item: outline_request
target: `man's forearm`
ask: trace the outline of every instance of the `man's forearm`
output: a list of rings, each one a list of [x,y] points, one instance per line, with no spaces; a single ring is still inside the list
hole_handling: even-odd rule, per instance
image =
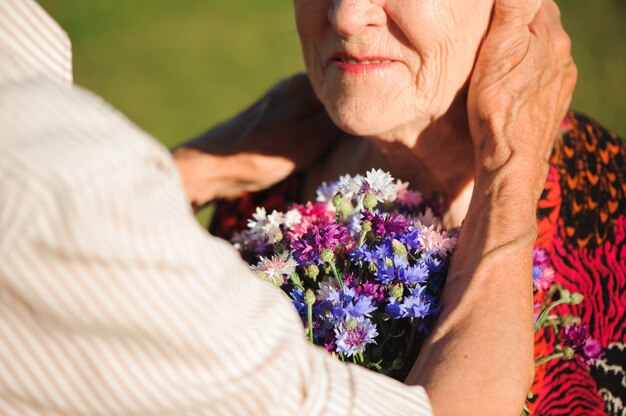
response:
[[[497,174],[493,177],[478,181],[475,186],[473,197],[451,266],[443,299],[444,310],[431,336],[427,341],[416,364],[407,381],[425,386],[431,398],[435,412],[448,415],[481,409],[481,414],[518,415],[523,405],[525,394],[532,381],[533,369],[532,294],[532,249],[536,234],[533,198],[515,198],[510,195],[524,195],[522,184]]]

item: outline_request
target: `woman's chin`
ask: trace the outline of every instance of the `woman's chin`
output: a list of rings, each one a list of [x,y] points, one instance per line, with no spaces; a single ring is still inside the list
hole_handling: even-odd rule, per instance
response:
[[[386,131],[390,130],[390,126],[381,118],[380,114],[376,115],[362,112],[357,114],[351,113],[328,112],[335,125],[347,133],[358,136],[375,136],[381,134]]]

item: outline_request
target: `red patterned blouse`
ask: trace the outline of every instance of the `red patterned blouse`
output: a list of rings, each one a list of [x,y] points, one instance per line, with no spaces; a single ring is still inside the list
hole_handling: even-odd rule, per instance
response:
[[[555,271],[554,282],[573,292],[580,292],[585,298],[584,303],[574,306],[559,306],[559,315],[576,314],[589,329],[591,336],[600,341],[605,355],[589,369],[578,360],[552,361],[537,368],[530,409],[537,415],[622,415],[626,414],[626,191],[626,141],[606,130],[594,121],[580,114],[570,113],[563,122],[561,139],[557,143],[551,159],[551,168],[537,211],[539,234],[536,245],[548,254],[550,264]],[[271,210],[285,210],[291,202],[300,202],[301,176],[295,175],[270,189],[241,197],[237,200],[219,203],[210,231],[216,235],[228,239],[237,231],[245,228],[247,220],[259,205]],[[535,350],[537,357],[549,353],[547,346],[554,343],[551,332],[537,334]],[[539,291],[537,301],[543,300]]]

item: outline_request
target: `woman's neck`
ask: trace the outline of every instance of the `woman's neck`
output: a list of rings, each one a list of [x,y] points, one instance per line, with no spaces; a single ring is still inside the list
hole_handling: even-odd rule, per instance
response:
[[[446,225],[458,226],[465,216],[471,195],[474,173],[474,152],[467,119],[464,94],[460,94],[455,101],[448,112],[438,119],[431,121],[424,127],[418,126],[412,129],[394,133],[387,137],[370,137],[371,141],[378,147],[385,157],[392,175],[411,183],[412,188],[419,190],[426,196],[436,194],[442,196],[446,212]]]

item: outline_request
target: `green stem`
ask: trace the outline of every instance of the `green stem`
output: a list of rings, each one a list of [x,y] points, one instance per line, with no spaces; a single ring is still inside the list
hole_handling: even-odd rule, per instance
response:
[[[539,366],[553,360],[563,358],[565,353],[561,352],[557,352],[559,353],[554,353],[546,357],[541,358],[536,360],[535,362],[535,366]]]
[[[303,292],[305,291],[305,289],[297,273],[295,272],[289,276],[294,285]]]
[[[312,310],[312,306],[314,305],[308,304],[307,307],[307,312],[308,330],[308,334],[310,343],[313,344],[313,327]]]
[[[360,249],[364,243],[367,235],[367,231],[361,230],[358,246]]]
[[[329,262],[328,262],[335,277],[339,284],[341,290],[343,291],[344,289],[344,284],[342,279],[339,274],[333,261]]]
[[[554,302],[543,309],[540,313],[534,326],[534,333],[536,334],[543,324],[548,316],[548,313],[557,306],[562,304],[566,304],[570,302],[570,298],[569,297],[565,299],[560,299]]]

